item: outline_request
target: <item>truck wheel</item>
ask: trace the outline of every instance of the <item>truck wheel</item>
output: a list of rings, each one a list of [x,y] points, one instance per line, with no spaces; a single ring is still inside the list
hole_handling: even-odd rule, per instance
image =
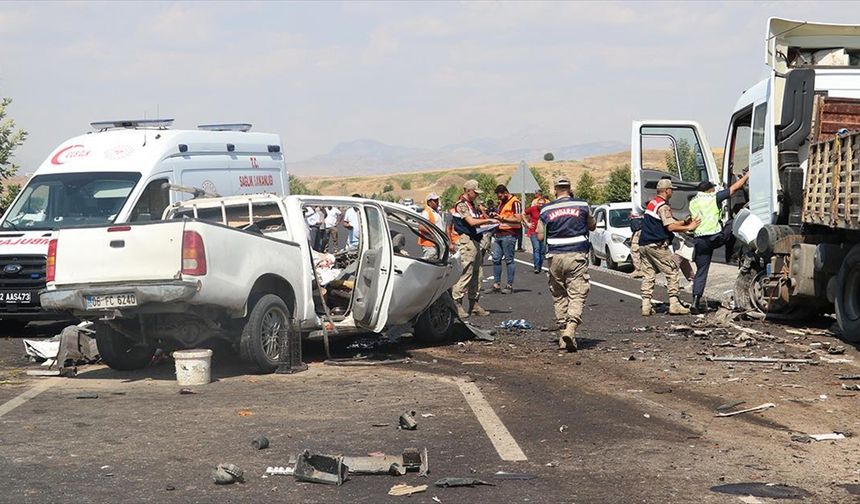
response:
[[[618,264],[612,259],[611,252],[607,246],[605,253],[606,253],[606,260],[607,268],[611,270],[617,270],[618,268]]]
[[[842,333],[841,337],[844,341],[853,343],[860,342],[860,245],[855,245],[845,257],[836,280],[835,308],[837,320]]]
[[[453,301],[444,298],[449,295],[447,293],[438,299],[419,316],[414,326],[414,335],[417,340],[426,343],[438,343],[444,341],[450,336],[455,319],[455,315],[452,306]]]
[[[97,323],[95,329],[96,343],[101,360],[111,368],[120,371],[130,371],[144,368],[151,362],[155,349],[152,345],[138,344],[120,333],[105,323]]]
[[[272,294],[266,294],[257,301],[249,315],[240,338],[239,351],[241,360],[253,370],[258,373],[273,373],[278,366],[280,351],[278,341],[279,336],[282,331],[288,331],[290,318],[287,306],[279,296]]]

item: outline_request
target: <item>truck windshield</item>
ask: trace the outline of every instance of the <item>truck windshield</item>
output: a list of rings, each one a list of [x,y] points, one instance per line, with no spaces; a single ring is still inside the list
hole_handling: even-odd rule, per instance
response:
[[[97,172],[95,173],[74,173],[41,175],[33,177],[26,186],[0,226],[4,229],[33,230],[44,230],[113,223],[140,177],[141,173],[117,172]]]
[[[616,209],[609,211],[609,218],[610,226],[614,228],[619,228],[630,227],[630,219],[631,209]]]

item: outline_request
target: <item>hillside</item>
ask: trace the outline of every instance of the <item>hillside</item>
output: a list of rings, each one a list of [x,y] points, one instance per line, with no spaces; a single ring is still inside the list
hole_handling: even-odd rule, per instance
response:
[[[349,177],[298,177],[312,190],[325,195],[349,195],[355,193],[366,195],[382,193],[382,189],[388,182],[394,186],[393,194],[400,198],[412,198],[417,202],[421,202],[427,193],[434,192],[441,195],[447,187],[453,184],[461,187],[463,182],[475,174],[484,173],[491,175],[500,183],[506,183],[517,167],[519,163],[498,163],[463,167],[450,169],[380,175],[364,175]],[[529,166],[536,169],[548,182],[563,174],[568,176],[574,185],[583,172],[587,171],[599,182],[605,182],[613,168],[628,164],[631,154],[627,151],[570,161],[532,162]],[[652,161],[656,164],[664,157],[664,151],[648,151],[645,155],[646,162]],[[722,150],[714,150],[718,165],[721,161]]]

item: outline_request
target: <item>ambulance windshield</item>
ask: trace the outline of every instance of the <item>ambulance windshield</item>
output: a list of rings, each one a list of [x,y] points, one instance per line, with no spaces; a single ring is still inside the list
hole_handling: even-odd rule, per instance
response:
[[[96,173],[74,173],[39,175],[30,180],[0,226],[3,229],[26,230],[45,230],[113,223],[141,175],[140,173],[118,172],[98,172]]]

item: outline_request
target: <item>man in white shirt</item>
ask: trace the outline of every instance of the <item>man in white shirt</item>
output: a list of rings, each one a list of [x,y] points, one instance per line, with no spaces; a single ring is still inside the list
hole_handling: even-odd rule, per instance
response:
[[[304,212],[305,222],[306,222],[308,238],[312,248],[316,250],[316,246],[318,242],[318,236],[320,231],[321,219],[319,214],[314,207],[306,207]]]
[[[338,232],[337,227],[340,222],[342,212],[338,207],[330,206],[325,209],[326,215],[324,222],[326,233],[324,240],[323,250],[329,252],[333,252],[337,250],[338,238]]]
[[[354,249],[359,246],[360,232],[360,226],[361,226],[359,213],[356,207],[349,207],[344,213],[342,222],[344,226],[348,231],[347,244],[347,248]],[[353,194],[352,197],[362,197],[357,194]]]

